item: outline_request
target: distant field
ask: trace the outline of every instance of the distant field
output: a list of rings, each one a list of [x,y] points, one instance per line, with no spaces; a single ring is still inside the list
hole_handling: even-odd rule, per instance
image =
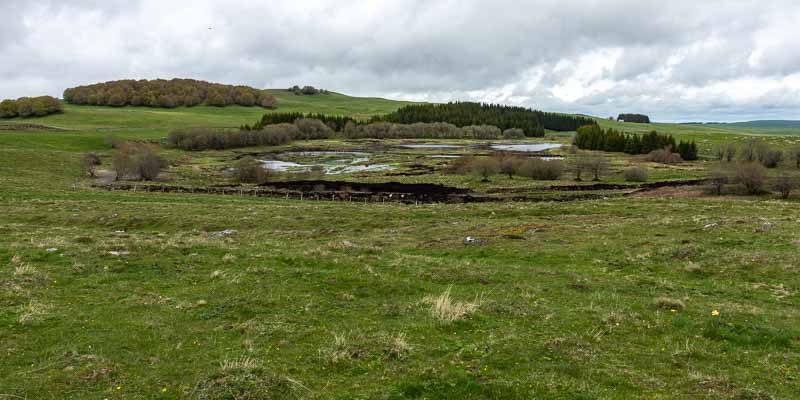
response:
[[[416,205],[98,190],[81,174],[78,164],[82,152],[97,152],[108,169],[111,152],[104,138],[156,139],[181,126],[237,126],[257,120],[265,110],[245,107],[160,109],[67,106],[67,113],[36,119],[3,121],[53,125],[69,131],[0,131],[0,399],[654,399],[793,399],[800,393],[800,245],[798,197],[704,195],[702,189],[659,196],[599,197],[593,200]],[[333,140],[300,142],[280,148],[254,148],[190,153],[173,149],[159,149],[169,163],[163,184],[223,184],[225,172],[240,153],[285,150],[368,150],[380,142]],[[494,175],[488,183],[475,176],[445,175],[436,170],[428,175],[348,174],[339,179],[439,183],[483,191],[541,189],[545,186],[575,184],[570,174],[550,183]],[[600,120],[600,125],[641,132],[653,129],[698,141],[707,152],[717,144],[757,137],[783,147],[797,142],[795,136],[752,130],[670,124],[636,125]],[[404,103],[339,95],[302,97],[276,91],[281,111],[324,112],[363,116],[390,111]],[[651,181],[703,177],[716,163],[704,161],[665,166],[614,153],[604,183],[622,184],[621,170],[635,164],[649,169]],[[428,158],[441,150],[399,150],[397,140],[385,142],[377,161],[401,164],[396,173],[438,168],[447,160]],[[550,134],[540,141],[568,142],[570,133]],[[446,150],[465,155],[487,150]]]

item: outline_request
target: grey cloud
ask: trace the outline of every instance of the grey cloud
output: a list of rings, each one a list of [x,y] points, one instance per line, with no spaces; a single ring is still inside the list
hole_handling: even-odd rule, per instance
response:
[[[794,43],[794,29],[800,21],[800,7],[792,1],[774,1],[766,5],[753,1],[645,1],[635,0],[597,1],[400,1],[314,2],[186,1],[9,1],[0,2],[0,14],[7,15],[0,27],[0,97],[60,93],[64,88],[84,83],[123,78],[187,77],[265,87],[311,84],[358,95],[397,96],[440,101],[458,99],[484,100],[480,96],[556,111],[591,113],[601,115],[641,111],[651,113],[657,119],[682,119],[707,112],[706,120],[730,115],[730,109],[777,118],[776,110],[797,110],[800,100],[790,94],[756,95],[746,101],[687,99],[681,90],[711,91],[712,84],[754,77],[778,81],[800,73],[800,47]],[[570,101],[557,97],[552,89],[569,82],[586,91]],[[615,65],[600,70],[603,59],[585,60],[587,54],[621,54]],[[530,70],[542,70],[540,83],[531,89]],[[559,63],[570,67],[555,70]],[[596,81],[604,84],[589,90]]]

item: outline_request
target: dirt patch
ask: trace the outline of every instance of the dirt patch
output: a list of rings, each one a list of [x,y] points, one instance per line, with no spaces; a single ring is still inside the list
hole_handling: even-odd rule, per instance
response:
[[[469,190],[433,184],[405,184],[393,182],[385,183],[362,183],[339,181],[327,181],[312,180],[304,181],[271,182],[258,186],[242,186],[232,185],[228,186],[188,187],[168,185],[126,183],[94,184],[92,187],[113,191],[129,191],[171,193],[205,194],[266,197],[277,197],[289,199],[359,202],[399,202],[408,204],[433,203],[456,203],[498,201],[503,200],[471,194]]]
[[[0,131],[26,131],[33,130],[56,131],[66,131],[66,129],[43,125],[39,124],[23,123],[0,123]]]

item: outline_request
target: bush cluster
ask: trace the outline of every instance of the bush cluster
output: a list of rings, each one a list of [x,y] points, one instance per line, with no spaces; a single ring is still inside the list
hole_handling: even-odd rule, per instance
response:
[[[251,183],[260,184],[269,180],[270,176],[270,171],[264,168],[264,166],[257,160],[252,157],[248,156],[238,160],[234,169],[234,178],[241,183]]]
[[[155,180],[158,176],[165,163],[161,157],[154,153],[150,146],[145,144],[133,142],[125,142],[118,145],[112,156],[112,164],[113,168],[116,173],[116,179],[137,179],[149,181]]]
[[[633,182],[646,182],[648,178],[647,170],[641,167],[632,167],[623,171],[623,176],[626,181]]]
[[[708,176],[708,182],[710,191],[717,195],[721,195],[728,184],[737,184],[745,194],[752,195],[757,195],[765,193],[770,189],[778,193],[780,197],[785,199],[789,197],[792,191],[797,188],[800,183],[798,178],[782,174],[771,180],[768,177],[767,168],[761,163],[756,160],[749,162],[741,159],[741,161],[721,164],[713,169]]]
[[[490,177],[499,173],[506,175],[510,178],[517,176],[538,180],[557,180],[562,176],[565,169],[564,161],[558,160],[545,160],[538,157],[525,157],[513,155],[499,154],[487,157],[464,157],[452,160],[446,169],[446,173],[462,175],[471,174],[478,176],[484,181],[489,181]]]
[[[41,96],[37,97],[22,97],[15,100],[7,99],[0,102],[0,118],[29,117],[39,117],[63,112],[63,104],[57,99],[50,96]]]
[[[64,99],[67,103],[122,107],[127,105],[170,108],[182,106],[194,106],[203,104],[222,107],[230,105],[253,106],[258,106],[266,108],[276,108],[276,99],[266,91],[244,86],[237,86],[220,84],[190,79],[176,79],[168,80],[158,79],[156,80],[122,80],[106,82],[66,89],[64,93]]]
[[[170,132],[167,138],[168,146],[190,151],[219,150],[255,146],[275,146],[285,144],[301,136],[300,130],[294,124],[279,124],[265,127],[258,131],[232,131],[223,129],[207,128],[188,128],[178,129]]]
[[[672,148],[668,146],[667,148],[655,150],[648,153],[645,159],[647,161],[665,164],[671,164],[679,162],[683,160],[680,154],[672,152]]]
[[[404,139],[417,138],[448,139],[480,139],[484,140],[501,139],[519,139],[525,137],[522,131],[514,128],[503,130],[495,126],[483,125],[459,127],[452,124],[439,122],[435,123],[422,123],[404,124],[384,122],[374,122],[363,125],[348,123],[343,131],[343,135],[348,138]]]
[[[731,162],[737,159],[737,154],[739,160],[743,162],[757,162],[767,168],[777,168],[785,161],[791,162],[796,168],[800,168],[800,147],[788,149],[785,153],[777,149],[772,148],[766,143],[759,139],[753,138],[746,141],[740,146],[731,143],[722,145],[717,149],[716,156],[718,160],[725,162]]]

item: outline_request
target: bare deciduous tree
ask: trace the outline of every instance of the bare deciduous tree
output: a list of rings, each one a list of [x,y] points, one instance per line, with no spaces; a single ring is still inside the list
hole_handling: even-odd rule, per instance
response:
[[[102,163],[98,155],[94,153],[84,153],[81,158],[80,164],[82,172],[90,177],[96,177],[96,168]]]
[[[790,195],[792,190],[794,190],[796,186],[796,183],[794,179],[785,175],[783,175],[777,178],[773,186],[775,190],[779,192],[782,199],[787,199]]]

